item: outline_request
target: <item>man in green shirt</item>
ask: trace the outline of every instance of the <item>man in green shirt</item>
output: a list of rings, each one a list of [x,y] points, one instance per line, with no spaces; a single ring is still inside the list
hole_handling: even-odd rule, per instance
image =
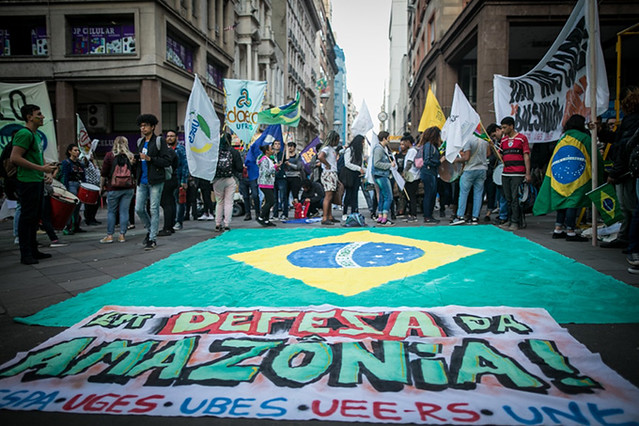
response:
[[[57,169],[57,163],[44,164],[42,142],[37,130],[43,123],[44,117],[39,107],[32,104],[27,104],[21,107],[21,114],[26,123],[24,128],[20,129],[13,137],[13,147],[10,159],[17,168],[17,190],[18,198],[21,208],[21,212],[18,227],[18,233],[21,256],[21,263],[29,265],[38,263],[38,259],[50,258],[50,254],[39,252],[37,245],[37,230],[42,210],[44,187],[44,173],[54,173]]]

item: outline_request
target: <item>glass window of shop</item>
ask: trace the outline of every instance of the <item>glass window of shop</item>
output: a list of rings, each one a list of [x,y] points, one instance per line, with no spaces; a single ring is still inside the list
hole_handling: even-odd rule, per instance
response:
[[[69,29],[71,33],[71,44],[69,48],[69,53],[73,55],[130,55],[136,53],[136,48],[135,29],[133,15],[122,15],[96,16],[90,15],[88,16],[68,16]]]
[[[47,33],[45,16],[0,16],[0,57],[21,56],[48,56],[49,52],[48,48],[49,40]]]

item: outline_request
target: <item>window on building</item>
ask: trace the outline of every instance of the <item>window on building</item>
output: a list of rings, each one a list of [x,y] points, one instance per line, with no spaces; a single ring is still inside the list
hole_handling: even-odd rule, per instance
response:
[[[181,37],[175,32],[169,29],[167,32],[167,44],[166,57],[167,61],[191,73],[193,72],[193,66],[194,48],[192,44],[191,44]]]
[[[14,16],[2,16],[0,19],[0,56],[48,56],[48,40],[45,17],[43,16],[30,16],[26,17]]]
[[[206,78],[208,83],[221,90],[224,90],[223,81],[225,73],[225,68],[221,66],[210,60],[210,57],[207,63],[207,74]]]
[[[178,129],[177,115],[177,111],[178,107],[177,102],[162,102],[162,126],[165,132],[170,129],[177,131]]]
[[[460,70],[460,86],[465,95],[472,106],[476,108],[477,98],[477,66],[476,62],[463,63]]]
[[[433,13],[428,22],[427,29],[427,51],[429,51],[431,46],[435,43],[436,39],[435,17],[435,14]]]
[[[135,29],[133,15],[120,15],[98,16],[91,15],[83,16],[67,16],[67,18],[71,32],[71,45],[69,50],[72,55],[108,55],[135,54],[136,50]]]

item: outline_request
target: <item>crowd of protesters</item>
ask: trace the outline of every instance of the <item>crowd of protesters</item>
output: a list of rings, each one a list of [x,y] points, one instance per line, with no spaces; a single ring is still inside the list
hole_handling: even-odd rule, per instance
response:
[[[415,136],[405,132],[394,150],[389,133],[381,130],[373,144],[362,135],[356,135],[349,141],[342,141],[336,132],[329,131],[311,164],[303,163],[297,143],[276,140],[260,147],[260,154],[254,163],[245,161],[246,154],[232,146],[231,134],[221,134],[215,177],[210,181],[190,175],[185,149],[173,129],[157,135],[158,118],[150,114],[142,114],[136,119],[142,136],[133,143],[119,135],[99,168],[91,152],[84,154],[76,144],[68,145],[63,163],[45,163],[37,130],[42,124],[43,116],[38,106],[26,105],[21,109],[26,125],[14,135],[10,160],[16,165],[18,209],[15,216],[16,241],[20,245],[21,263],[32,264],[52,255],[39,251],[36,234],[40,225],[47,232],[53,248],[68,244],[59,239],[51,225],[50,197],[55,196],[56,181],[72,197],[77,197],[85,184],[97,187],[107,206],[106,236],[99,243],[126,242],[127,230],[134,228],[136,215],[147,231],[143,244],[146,251],[157,247],[157,237],[168,237],[181,230],[186,220],[215,220],[215,232],[230,231],[236,197],[242,201],[246,222],[254,219],[264,227],[276,226],[275,222],[317,217],[322,226],[334,226],[359,213],[360,190],[372,219],[377,226],[392,226],[399,220],[416,223],[421,212],[423,225],[439,225],[449,213],[448,224],[453,226],[491,223],[515,232],[525,226],[525,208],[521,202],[521,190],[527,185],[541,186],[554,145],[547,143],[536,168],[531,147],[525,135],[517,131],[512,116],[487,126],[488,141],[477,138],[466,142],[452,162],[447,161],[440,128],[432,127]],[[602,151],[610,163],[604,178],[615,186],[624,217],[617,238],[600,246],[624,249],[631,267],[628,272],[639,274],[639,185],[628,167],[632,151],[639,143],[639,90],[633,90],[622,101],[623,119],[617,126],[599,123],[598,133]],[[578,208],[558,208],[552,238],[578,242],[588,240],[579,233]],[[64,226],[64,235],[86,232],[81,225],[84,214],[84,226],[100,226],[95,216],[100,203],[76,202]],[[589,131],[584,117],[575,115],[565,121],[564,135],[577,135],[589,144]],[[341,208],[341,217],[335,218],[333,211]]]

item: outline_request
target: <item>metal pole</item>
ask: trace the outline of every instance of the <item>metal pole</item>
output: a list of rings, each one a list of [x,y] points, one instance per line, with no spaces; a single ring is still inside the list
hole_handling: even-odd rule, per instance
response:
[[[596,0],[588,0],[589,16],[588,24],[589,40],[589,55],[590,81],[588,82],[590,94],[590,119],[591,123],[596,123],[597,119],[597,80],[596,67],[598,39],[599,34],[595,32],[597,24],[595,19],[596,13]],[[597,186],[598,181],[597,130],[597,126],[591,126],[591,168],[592,180],[591,182],[593,191]],[[597,235],[597,210],[593,202],[592,207],[592,244],[595,248],[598,244]]]

